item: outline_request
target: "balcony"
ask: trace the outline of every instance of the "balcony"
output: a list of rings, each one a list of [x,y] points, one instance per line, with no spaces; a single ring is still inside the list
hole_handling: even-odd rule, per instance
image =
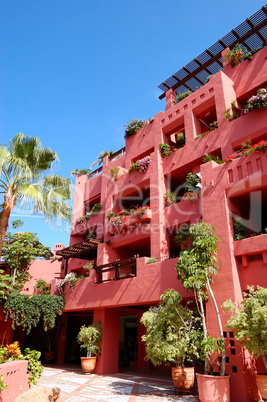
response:
[[[263,234],[261,235],[252,237],[236,241],[234,241],[234,255],[237,257],[242,257],[242,263],[243,267],[247,267],[249,265],[247,256],[259,255],[260,254],[262,255],[263,263],[267,265],[267,234]]]
[[[136,277],[136,257],[126,259],[117,261],[95,267],[98,278],[96,282],[99,284],[104,282],[115,281],[122,279]]]
[[[201,195],[196,201],[189,201],[181,200],[180,202],[170,205],[165,208],[165,220],[166,228],[168,229],[176,227],[178,225],[189,222],[194,223],[200,219],[201,213],[202,204],[201,203]]]
[[[131,232],[135,230],[141,224],[150,222],[152,216],[152,212],[151,209],[146,209],[144,212],[143,217],[140,218],[136,213],[132,215],[127,216],[123,216],[116,221],[117,220],[110,221],[107,226],[107,233],[110,235],[121,234],[125,234],[130,231]]]
[[[72,231],[71,235],[76,236],[85,236],[89,235],[89,234],[92,229],[96,229],[95,232],[97,238],[99,238],[103,236],[104,215],[101,211],[100,213],[91,216],[89,220],[84,220],[83,222],[79,222],[79,218],[76,220],[74,228]]]

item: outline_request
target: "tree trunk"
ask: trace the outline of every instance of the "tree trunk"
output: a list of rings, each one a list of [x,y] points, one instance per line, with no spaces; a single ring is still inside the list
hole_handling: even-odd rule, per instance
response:
[[[215,308],[217,319],[219,329],[220,337],[224,344],[224,340],[223,329],[221,319],[217,303],[210,285],[209,279],[207,279],[207,289],[210,294],[211,297]],[[222,350],[222,361],[220,373],[220,376],[224,376],[225,374],[226,359],[225,346]]]
[[[202,297],[199,294],[198,299],[198,300],[200,308],[200,315],[202,320],[203,332],[204,339],[207,339],[207,329],[206,324],[205,315]],[[213,373],[213,369],[211,356],[210,353],[207,353],[204,365],[204,372],[207,376],[208,372],[208,364],[210,364],[210,368],[211,374]]]
[[[0,220],[0,257],[2,254],[2,249],[4,241],[4,240],[8,226],[9,218],[11,213],[12,207],[12,203],[13,202],[9,201],[8,196],[5,196],[4,201],[4,205]]]

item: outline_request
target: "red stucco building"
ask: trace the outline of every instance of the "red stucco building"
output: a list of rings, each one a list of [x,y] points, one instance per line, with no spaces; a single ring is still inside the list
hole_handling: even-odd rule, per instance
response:
[[[250,285],[267,287],[266,265],[267,261],[267,215],[265,208],[267,197],[267,153],[252,152],[249,156],[238,158],[220,165],[214,161],[202,162],[206,153],[225,160],[250,140],[254,144],[267,139],[267,109],[254,110],[233,120],[225,118],[225,111],[235,102],[238,116],[252,94],[256,95],[258,89],[267,87],[266,6],[159,86],[164,92],[161,97],[166,99],[166,109],[158,113],[140,130],[126,139],[124,148],[110,158],[106,157],[101,168],[88,176],[84,175],[77,176],[76,181],[70,246],[56,253],[65,260],[65,272],[83,273],[83,265],[93,259],[95,266],[88,278],[78,281],[73,291],[68,291],[66,297],[65,326],[62,332],[57,356],[58,362],[70,361],[70,350],[81,324],[101,320],[104,332],[101,352],[96,369],[98,373],[117,373],[120,366],[126,365],[143,370],[153,369],[145,359],[145,349],[141,339],[144,329],[139,322],[141,316],[149,307],[158,303],[161,294],[168,288],[177,289],[185,301],[194,298],[183,289],[176,277],[175,265],[178,260],[180,249],[175,240],[175,233],[184,224],[191,225],[201,220],[214,226],[219,239],[218,252],[219,271],[214,280],[213,287],[219,306],[227,299],[241,301],[243,291]],[[231,375],[231,401],[258,400],[254,375],[257,367],[263,369],[260,359],[255,363],[236,342],[232,332],[225,330],[227,357],[226,372]],[[238,42],[252,50],[259,46],[263,48],[247,60],[234,67],[223,60],[226,52]],[[201,193],[195,201],[184,200],[184,183],[189,172],[201,174]],[[107,218],[107,213],[128,210],[137,205],[148,207],[141,220],[136,213],[122,218],[121,223],[118,227]],[[246,224],[247,232],[254,236],[235,241],[233,223],[234,217],[241,217]],[[215,313],[212,303],[206,304],[209,331],[212,336],[218,336]],[[132,163],[149,156],[152,162],[145,172],[129,171]],[[161,154],[159,147],[160,142],[178,149],[164,159]],[[99,202],[102,208],[86,222],[79,223],[79,218],[86,215]],[[175,104],[175,92],[182,92],[190,88],[194,92],[179,102]],[[168,189],[175,194],[177,202],[167,206],[165,194]],[[184,133],[185,145],[179,148],[176,133]],[[117,167],[118,179],[110,174],[113,167]],[[146,264],[152,256],[157,262]],[[222,315],[224,326],[228,316]],[[205,83],[207,76],[212,73],[212,77]]]

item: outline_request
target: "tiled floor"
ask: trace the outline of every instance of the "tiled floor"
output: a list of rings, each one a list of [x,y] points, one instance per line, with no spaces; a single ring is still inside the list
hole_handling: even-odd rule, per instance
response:
[[[56,387],[61,389],[59,401],[74,402],[94,401],[103,402],[128,402],[159,401],[165,402],[169,401],[192,402],[196,402],[198,399],[192,395],[177,395],[171,379],[167,378],[158,378],[137,372],[112,374],[113,375],[99,375],[95,374],[87,375],[83,375],[80,368],[72,367],[64,367],[46,366],[42,375],[37,385],[51,388]]]

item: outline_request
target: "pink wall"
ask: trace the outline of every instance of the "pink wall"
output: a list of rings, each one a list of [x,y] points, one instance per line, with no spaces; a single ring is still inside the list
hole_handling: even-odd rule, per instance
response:
[[[7,402],[13,402],[16,397],[29,390],[28,376],[27,374],[28,360],[21,360],[19,361],[14,361],[6,363],[0,364],[0,375],[3,375],[4,379],[4,383],[9,386],[3,390],[5,391],[0,392],[0,401]]]
[[[76,177],[72,227],[70,245],[82,241],[90,229],[97,226],[97,238],[104,240],[98,247],[97,265],[113,262],[139,253],[143,256],[137,260],[137,277],[97,284],[96,272],[92,272],[89,278],[80,280],[72,291],[66,294],[66,312],[94,312],[94,321],[100,320],[104,328],[102,351],[98,361],[97,373],[117,372],[118,366],[119,324],[120,308],[127,306],[142,306],[146,308],[157,303],[161,294],[168,288],[176,288],[185,300],[192,298],[177,281],[175,267],[177,259],[170,259],[170,245],[169,230],[185,222],[195,223],[200,220],[213,225],[220,240],[218,247],[218,263],[220,268],[212,286],[220,309],[223,302],[230,298],[237,302],[242,300],[242,292],[248,284],[267,286],[265,272],[267,259],[266,234],[237,242],[233,241],[232,213],[239,208],[232,198],[267,188],[267,155],[253,155],[218,166],[215,162],[201,163],[206,153],[221,155],[224,160],[250,138],[254,142],[267,137],[267,110],[254,111],[233,121],[224,118],[225,110],[234,101],[244,105],[249,96],[256,93],[258,88],[266,86],[267,68],[267,47],[254,56],[251,61],[247,61],[234,68],[225,62],[222,71],[214,75],[208,83],[177,104],[173,104],[174,94],[170,89],[167,94],[165,111],[155,115],[153,121],[126,140],[126,153],[115,160],[104,159],[102,173],[89,180],[85,175]],[[258,396],[256,388],[253,368],[254,360],[241,348],[233,342],[230,331],[226,331],[227,363],[226,371],[231,375],[231,398],[233,402],[257,400]],[[111,211],[118,212],[120,207],[118,202],[131,194],[141,194],[139,206],[147,195],[148,188],[152,215],[148,225],[126,230],[111,236],[106,213]],[[191,170],[195,174],[200,171],[202,175],[202,195],[196,203],[182,202],[166,207],[164,195],[170,183],[180,184]],[[159,153],[159,142],[168,142],[182,128],[185,133],[186,145],[164,160]],[[102,211],[87,222],[87,228],[76,224],[76,219],[85,214],[85,203],[100,199]],[[60,267],[45,261],[43,267],[37,262],[31,268],[34,277],[55,277]],[[152,162],[146,173],[127,173],[132,161],[149,154]],[[218,122],[218,128],[203,137],[195,139],[203,130],[200,120],[212,112]],[[218,336],[215,311],[210,301],[207,305],[208,328],[212,336]],[[144,362],[144,347],[140,342],[143,327],[139,324],[139,355],[138,368],[148,369],[148,364]],[[115,180],[111,177],[110,167],[120,166],[119,179]],[[69,262],[69,271],[80,266],[84,262],[72,258]],[[62,334],[60,358],[62,360],[65,338],[66,334]],[[145,265],[148,257],[155,257],[158,261],[153,264]],[[223,325],[227,322],[227,315],[222,315]],[[31,293],[34,281],[28,285]],[[258,260],[252,259],[253,255],[259,255]]]

